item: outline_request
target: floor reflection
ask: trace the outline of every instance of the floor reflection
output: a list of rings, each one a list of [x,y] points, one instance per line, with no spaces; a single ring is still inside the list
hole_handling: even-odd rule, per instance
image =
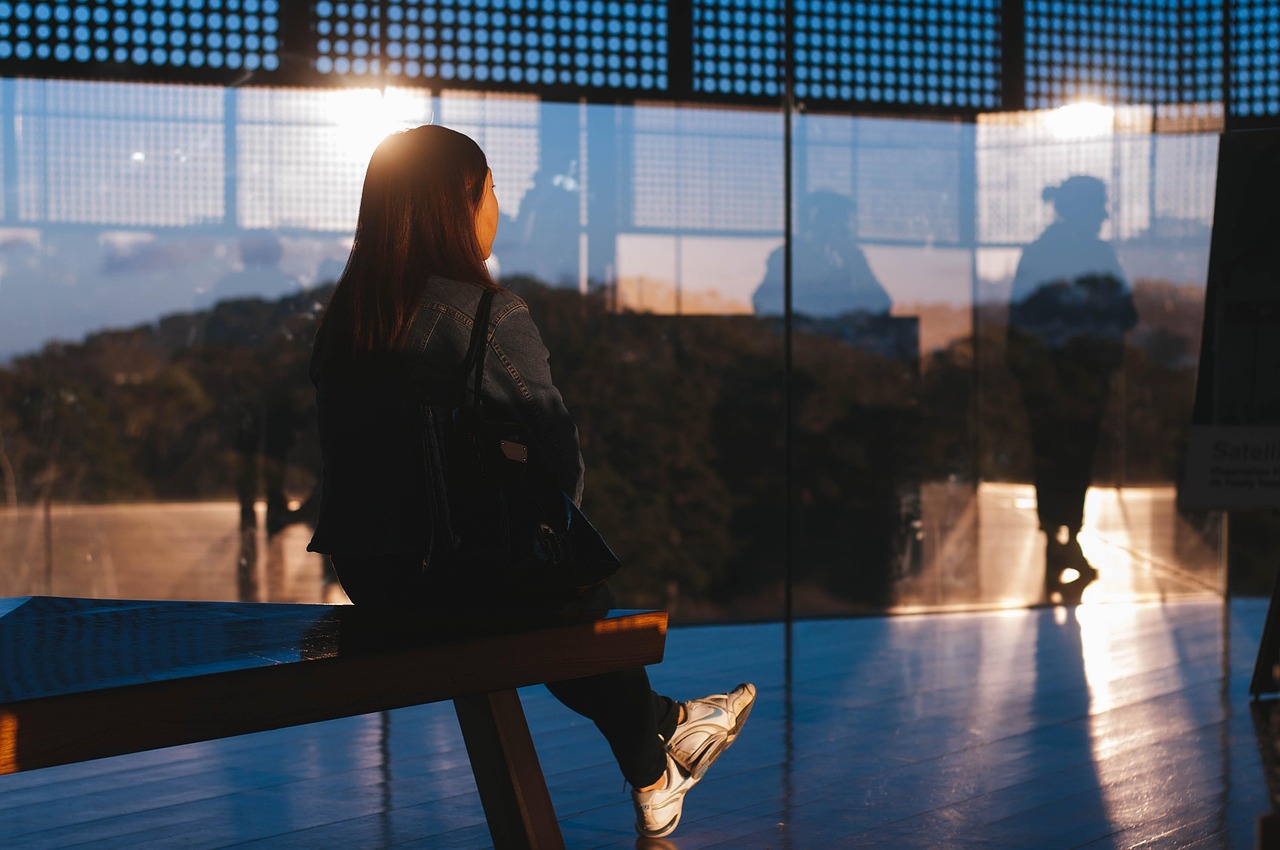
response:
[[[1091,487],[1087,494],[1084,525],[1078,537],[1085,555],[1099,573],[1098,579],[1084,590],[1085,603],[1199,597],[1218,593],[1221,571],[1220,556],[1214,541],[1191,527],[1176,509],[1176,489],[1171,486],[1121,488]],[[1044,539],[1038,528],[1034,488],[1028,484],[987,482],[978,487],[974,590],[967,597],[957,588],[946,602],[1018,606],[1037,603],[1043,595]]]
[[[783,663],[784,628],[779,624],[675,628],[669,634],[666,661],[650,670],[658,690],[684,699],[739,680],[756,681],[761,693],[744,734],[689,795],[682,824],[668,843],[679,850],[793,848],[1245,848],[1253,845],[1256,820],[1271,808],[1276,725],[1255,734],[1247,689],[1265,611],[1261,601],[1193,601],[1172,603],[1091,604],[1069,608],[805,621],[794,624],[792,665]],[[0,778],[0,846],[76,846],[191,847],[491,847],[453,710],[441,704]],[[569,847],[635,849],[631,805],[607,747],[591,724],[559,705],[543,688],[523,689],[525,710]]]
[[[300,522],[268,536],[264,504],[257,504],[257,525],[242,531],[236,502],[212,502],[53,506],[47,517],[39,507],[0,510],[0,596],[55,595],[118,598],[340,603],[347,601],[325,559],[305,551],[311,530]],[[1043,591],[1044,542],[1036,524],[1034,488],[1026,484],[983,483],[976,492],[953,482],[926,487],[921,565],[896,575],[897,610],[975,606],[1019,607],[1039,602]],[[1084,593],[1085,603],[1201,597],[1217,593],[1221,575],[1220,554],[1211,534],[1190,527],[1176,509],[1174,487],[1094,488],[1088,494],[1081,546],[1100,576]]]
[[[814,829],[802,818],[819,786],[840,787],[848,807],[839,813],[848,847],[1110,847],[1185,846],[1230,848],[1249,846],[1254,820],[1268,799],[1259,782],[1258,753],[1240,744],[1249,664],[1227,665],[1226,614],[1218,601],[1170,604],[1099,604],[974,615],[907,617],[857,625],[808,623],[797,626],[797,689],[815,709],[796,713],[798,747],[795,766],[801,814],[796,825]],[[1255,645],[1261,612],[1253,605],[1246,642]],[[858,754],[838,767],[833,753]]]
[[[257,528],[242,530],[237,502],[209,502],[53,506],[47,522],[40,508],[18,508],[0,512],[0,596],[51,595],[110,598],[327,603],[347,602],[326,559],[305,550],[312,530],[298,523],[268,537],[265,529],[265,506],[259,502]]]
[[[1273,699],[1260,699],[1250,703],[1251,715],[1270,804],[1269,810],[1259,813],[1257,825],[1257,846],[1264,848],[1280,847],[1280,701]]]

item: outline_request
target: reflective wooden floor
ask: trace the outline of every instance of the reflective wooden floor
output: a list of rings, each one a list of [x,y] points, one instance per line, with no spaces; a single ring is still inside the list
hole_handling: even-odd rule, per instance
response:
[[[758,706],[738,743],[688,796],[683,824],[671,839],[639,846],[691,848],[1250,848],[1256,818],[1271,808],[1262,759],[1275,757],[1255,733],[1246,689],[1265,612],[1263,601],[1086,604],[1081,607],[805,622],[795,625],[789,680],[781,624],[682,628],[670,633],[667,661],[651,671],[657,688],[682,699],[751,679],[761,687]],[[431,706],[0,778],[0,847],[484,848],[490,845],[452,708]],[[525,706],[569,848],[635,848],[630,804],[622,781],[599,734],[539,689],[524,691]]]

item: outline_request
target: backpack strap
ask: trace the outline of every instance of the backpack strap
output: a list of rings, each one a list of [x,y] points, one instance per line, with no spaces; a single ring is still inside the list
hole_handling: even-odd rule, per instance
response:
[[[449,412],[428,402],[421,408],[424,468],[430,503],[431,537],[423,558],[423,571],[427,569],[438,542],[444,542],[449,551],[456,551],[460,541],[453,528],[448,498],[448,487],[444,472],[447,461],[446,431]],[[475,408],[479,407],[479,394],[487,344],[487,333],[492,302],[495,294],[494,290],[485,290],[479,303],[471,334],[467,353],[460,371],[457,406],[461,406],[465,393],[466,379],[475,369]]]
[[[480,404],[480,397],[487,346],[488,329],[492,303],[495,295],[495,290],[487,289],[482,294],[475,317],[467,353],[461,371],[464,390],[466,379],[474,373],[473,400],[473,408],[478,408]],[[460,395],[459,404],[464,396]]]

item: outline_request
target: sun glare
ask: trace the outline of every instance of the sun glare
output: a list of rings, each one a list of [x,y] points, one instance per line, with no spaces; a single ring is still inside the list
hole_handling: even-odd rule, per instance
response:
[[[332,93],[331,114],[341,149],[354,160],[366,163],[376,146],[387,136],[396,131],[431,122],[433,113],[420,94],[398,89],[348,89]]]
[[[1083,101],[1065,105],[1044,113],[1044,124],[1054,137],[1061,140],[1079,140],[1104,136],[1114,132],[1115,108],[1092,102]]]

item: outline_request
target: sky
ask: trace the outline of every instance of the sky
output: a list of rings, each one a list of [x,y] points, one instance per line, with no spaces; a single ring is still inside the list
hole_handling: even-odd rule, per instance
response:
[[[784,220],[782,127],[778,115],[757,110],[545,104],[531,98],[428,94],[421,90],[283,90],[153,86],[32,80],[3,81],[17,113],[12,137],[0,142],[16,152],[6,169],[0,245],[0,361],[55,340],[76,340],[97,329],[137,325],[235,296],[279,297],[336,279],[349,247],[364,166],[376,142],[395,129],[433,120],[471,134],[487,152],[504,218],[491,267],[503,274],[530,272],[561,286],[615,283],[621,308],[662,312],[730,314],[750,312],[770,256],[782,246]],[[928,304],[960,308],[1004,297],[1021,249],[1053,220],[1040,191],[1072,174],[1092,174],[1109,184],[1111,216],[1101,235],[1116,245],[1129,278],[1158,277],[1182,284],[1203,284],[1212,212],[1216,135],[1159,136],[1115,129],[1142,124],[1132,115],[1093,111],[1002,114],[972,125],[905,119],[797,118],[797,221],[810,193],[830,193],[847,205],[837,224],[866,261],[901,315]],[[246,260],[245,244],[274,242],[279,258]]]

